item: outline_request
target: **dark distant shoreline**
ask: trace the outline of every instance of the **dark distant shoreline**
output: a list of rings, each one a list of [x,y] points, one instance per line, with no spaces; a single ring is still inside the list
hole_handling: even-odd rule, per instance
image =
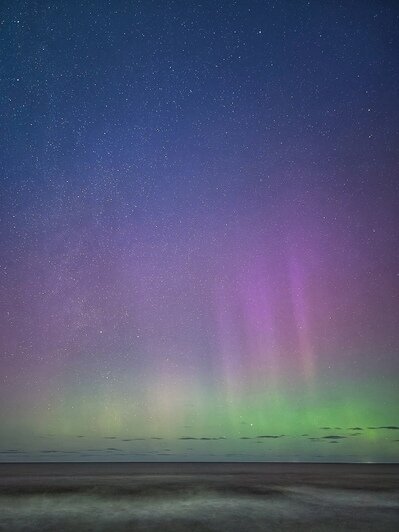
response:
[[[94,482],[106,483],[113,479],[117,482],[122,476],[127,482],[138,476],[181,476],[194,475],[197,479],[247,475],[251,478],[257,478],[268,484],[283,485],[309,485],[326,486],[378,489],[399,489],[399,463],[331,463],[299,462],[32,462],[16,463],[0,463],[0,488],[4,493],[4,483],[19,484],[25,480],[45,477],[48,482],[53,485],[60,479],[78,479],[82,477]]]

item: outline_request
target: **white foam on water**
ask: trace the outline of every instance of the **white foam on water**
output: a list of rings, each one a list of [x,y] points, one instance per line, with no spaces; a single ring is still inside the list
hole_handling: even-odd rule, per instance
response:
[[[21,532],[80,530],[91,531],[160,530],[164,531],[197,530],[222,531],[241,530],[332,530],[395,530],[399,513],[399,499],[397,494],[386,494],[362,491],[321,489],[305,487],[286,488],[279,494],[270,496],[234,495],[205,492],[174,496],[167,493],[156,497],[108,496],[84,493],[78,494],[57,494],[0,496],[0,530]]]

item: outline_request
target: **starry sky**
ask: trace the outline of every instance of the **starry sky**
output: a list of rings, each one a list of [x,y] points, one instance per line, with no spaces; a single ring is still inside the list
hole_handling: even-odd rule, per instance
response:
[[[30,1],[13,0],[0,3],[0,180],[0,461],[247,461],[397,461],[399,454],[399,296],[398,241],[399,5],[393,1],[146,0]]]

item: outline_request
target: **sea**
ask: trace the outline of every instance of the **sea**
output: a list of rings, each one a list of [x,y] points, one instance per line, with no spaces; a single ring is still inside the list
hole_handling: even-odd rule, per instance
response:
[[[32,532],[149,531],[175,532],[188,531],[297,531],[366,531],[397,532],[399,528],[399,464],[335,464],[289,463],[118,463],[0,463],[0,530]]]

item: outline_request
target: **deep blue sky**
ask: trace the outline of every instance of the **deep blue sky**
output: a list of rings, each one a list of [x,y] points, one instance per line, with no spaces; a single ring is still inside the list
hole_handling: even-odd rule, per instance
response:
[[[399,122],[398,3],[387,1],[60,1],[14,1],[0,4],[1,280],[0,415],[3,458],[29,459],[55,458],[124,459],[391,460],[397,455],[398,301],[398,126]],[[108,448],[106,438],[121,440]]]

